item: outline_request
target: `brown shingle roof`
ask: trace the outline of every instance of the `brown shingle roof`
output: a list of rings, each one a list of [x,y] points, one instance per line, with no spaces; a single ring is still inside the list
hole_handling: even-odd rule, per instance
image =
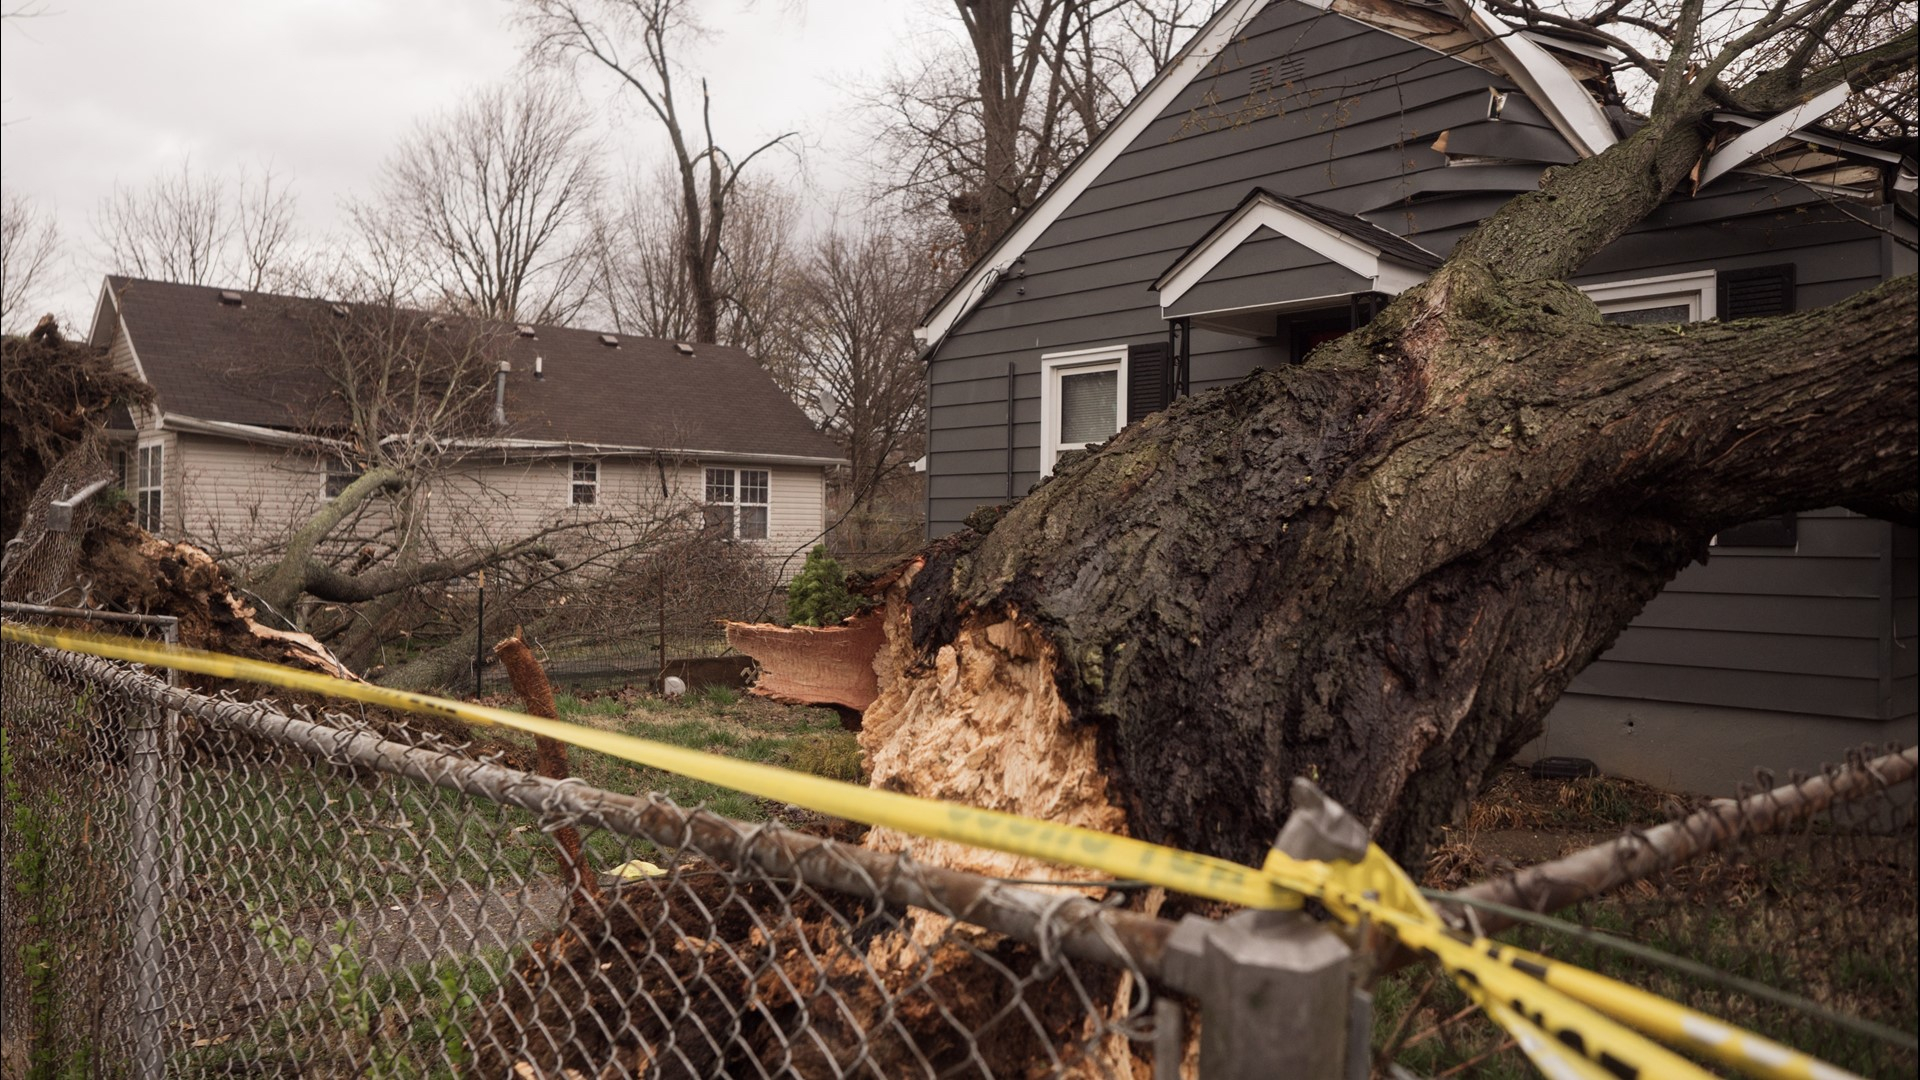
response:
[[[689,357],[673,342],[618,334],[618,347],[604,345],[601,332],[539,325],[531,338],[506,328],[503,357],[510,361],[505,438],[736,454],[771,455],[839,460],[843,456],[744,350],[700,343]],[[328,395],[310,322],[327,314],[327,302],[247,292],[240,304],[223,303],[218,288],[110,276],[131,345],[164,411],[196,418],[299,431],[311,428]],[[544,378],[533,377],[535,357],[542,357]]]

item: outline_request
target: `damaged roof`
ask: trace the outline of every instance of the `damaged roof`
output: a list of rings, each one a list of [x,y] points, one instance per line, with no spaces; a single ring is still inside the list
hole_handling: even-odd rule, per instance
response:
[[[445,317],[448,332],[485,337],[489,360],[507,360],[506,425],[500,429],[500,442],[609,450],[653,450],[839,463],[844,456],[748,353],[740,349],[546,325],[521,326]],[[324,372],[326,320],[346,317],[346,306],[320,300],[112,276],[106,279],[94,330],[94,344],[107,346],[121,325],[141,375],[154,389],[163,415],[293,433],[324,429],[339,406]]]
[[[1620,58],[1598,40],[1569,29],[1519,26],[1496,17],[1474,0],[1293,0],[1333,15],[1345,17],[1495,74],[1516,86],[1518,96],[1551,127],[1538,130],[1536,142],[1552,142],[1556,132],[1566,146],[1504,148],[1486,131],[1440,132],[1432,148],[1458,163],[1497,165],[1509,156],[1531,165],[1571,161],[1601,153],[1644,122],[1623,106],[1611,72]],[[1262,10],[1282,0],[1230,0],[1208,21],[993,246],[926,312],[915,332],[929,356],[952,327],[990,293],[997,280],[1189,85],[1206,73]],[[1695,191],[1730,171],[1760,173],[1805,183],[1829,194],[1875,203],[1892,200],[1910,213],[1917,185],[1911,148],[1882,147],[1812,126],[1846,99],[1843,86],[1778,116],[1762,117],[1722,111],[1713,118],[1720,127],[1696,180]],[[1487,119],[1496,121],[1508,95],[1495,94]],[[1528,133],[1516,124],[1511,137],[1523,140]]]

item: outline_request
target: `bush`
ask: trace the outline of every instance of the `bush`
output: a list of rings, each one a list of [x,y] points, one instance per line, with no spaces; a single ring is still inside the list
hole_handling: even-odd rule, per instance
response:
[[[801,571],[789,584],[787,613],[789,622],[797,626],[829,626],[837,624],[859,607],[858,601],[846,588],[844,573],[838,562],[829,555],[823,546],[816,546],[809,554]]]

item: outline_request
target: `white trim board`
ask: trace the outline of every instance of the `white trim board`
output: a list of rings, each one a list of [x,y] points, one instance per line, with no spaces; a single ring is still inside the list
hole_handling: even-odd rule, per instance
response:
[[[1693,313],[1693,321],[1707,321],[1717,318],[1717,273],[1711,269],[1635,279],[1596,283],[1577,286],[1604,312],[1655,306],[1662,300],[1686,301]]]
[[[1215,15],[1165,68],[1136,96],[1039,200],[913,331],[916,341],[927,346],[938,342],[959,319],[975,306],[1007,266],[1027,250],[1104,171],[1238,35],[1269,0],[1232,0]],[[1324,9],[1332,1],[1302,0]]]
[[[1796,107],[1758,124],[1742,134],[1708,159],[1702,168],[1695,190],[1703,188],[1722,175],[1746,163],[1805,124],[1816,121],[1837,109],[1852,95],[1851,87],[1844,81]]]
[[[1042,477],[1051,475],[1059,452],[1059,399],[1053,388],[1061,374],[1079,368],[1113,368],[1116,372],[1116,432],[1127,425],[1128,358],[1129,346],[1120,344],[1043,354],[1041,358],[1041,436],[1038,471]]]
[[[1163,310],[1172,305],[1264,226],[1372,282],[1375,291],[1396,295],[1426,279],[1428,271],[1416,269],[1366,243],[1325,226],[1265,196],[1256,196],[1237,211],[1232,219],[1217,227],[1214,235],[1186,254],[1155,283]]]

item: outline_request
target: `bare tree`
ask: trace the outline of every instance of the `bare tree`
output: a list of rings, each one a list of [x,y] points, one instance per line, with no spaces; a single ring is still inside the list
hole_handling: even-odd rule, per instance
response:
[[[38,302],[40,292],[51,285],[60,251],[60,239],[56,221],[25,195],[15,192],[0,193],[0,298],[0,328],[9,334],[22,333],[26,327],[22,321],[34,318],[31,307]]]
[[[970,262],[991,247],[1086,145],[1206,13],[1192,0],[953,0],[965,39],[912,56],[874,94],[879,145],[889,157],[881,169],[887,189],[905,196],[910,207],[923,214],[944,213],[958,230],[962,263]]]
[[[531,35],[533,54],[553,61],[583,59],[599,64],[636,92],[669,137],[679,189],[679,251],[692,304],[692,337],[699,342],[720,342],[723,313],[730,299],[722,270],[724,243],[744,172],[757,156],[788,141],[793,133],[776,136],[737,158],[719,145],[714,135],[706,81],[701,79],[698,117],[686,113],[676,90],[675,52],[702,32],[690,13],[688,0],[527,0],[521,20]]]
[[[95,213],[94,228],[114,273],[191,284],[229,286],[258,291],[286,287],[301,278],[303,264],[296,224],[297,200],[290,188],[270,169],[263,169],[257,185],[244,169],[231,184],[217,177],[196,172],[190,160],[183,160],[177,172],[161,172],[140,188],[117,184]]]
[[[827,395],[828,427],[846,448],[851,464],[849,486],[856,504],[921,452],[926,376],[912,332],[917,319],[937,293],[937,283],[927,261],[908,244],[882,229],[836,226],[817,240],[803,276],[798,300],[801,350],[814,386]]]
[[[618,201],[605,207],[594,223],[593,303],[617,331],[690,342],[699,338],[696,300],[681,245],[686,220],[683,207],[674,196],[678,180],[674,170],[662,166],[649,176],[630,179]],[[806,381],[795,340],[796,286],[792,235],[798,230],[798,203],[792,195],[770,184],[745,182],[735,189],[714,280],[721,302],[714,340],[754,354],[788,392],[799,393]]]
[[[421,123],[386,162],[378,201],[353,208],[354,220],[370,245],[390,245],[375,258],[390,263],[399,252],[415,263],[415,275],[432,297],[421,298],[454,310],[511,322],[565,323],[577,312],[587,296],[589,212],[602,184],[588,117],[572,98],[551,80],[535,78],[479,92],[443,118]]]

